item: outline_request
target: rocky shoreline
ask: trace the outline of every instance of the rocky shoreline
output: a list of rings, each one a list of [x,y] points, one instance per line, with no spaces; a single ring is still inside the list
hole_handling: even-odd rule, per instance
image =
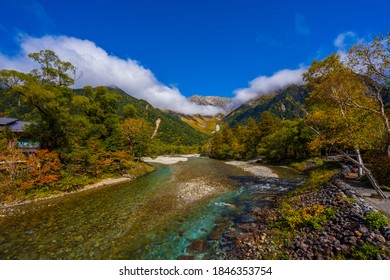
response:
[[[206,258],[211,259],[228,259],[233,260],[242,259],[246,260],[261,259],[287,259],[291,260],[334,259],[367,259],[390,260],[390,227],[385,227],[380,230],[371,227],[366,220],[366,215],[372,211],[377,211],[367,204],[363,198],[356,196],[355,192],[352,187],[340,179],[335,179],[328,185],[319,187],[316,191],[305,192],[295,197],[299,202],[297,206],[301,208],[321,205],[325,208],[331,208],[335,209],[334,217],[328,221],[320,223],[320,229],[315,229],[311,226],[306,226],[283,233],[274,226],[282,221],[279,204],[284,197],[277,197],[264,208],[260,209],[250,209],[244,215],[251,218],[239,219],[223,231],[219,227],[207,238],[211,247],[211,252]],[[215,235],[220,236],[215,239]]]

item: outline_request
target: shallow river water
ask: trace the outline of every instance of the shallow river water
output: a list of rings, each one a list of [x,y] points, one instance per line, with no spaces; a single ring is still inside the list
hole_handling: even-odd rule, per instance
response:
[[[249,207],[261,207],[271,195],[276,195],[291,185],[290,179],[296,179],[297,175],[284,168],[273,169],[282,178],[257,178],[238,168],[220,161],[204,158],[191,158],[186,162],[180,162],[173,165],[156,165],[156,171],[144,177],[125,183],[103,187],[48,200],[16,207],[12,214],[0,218],[0,259],[176,259],[180,256],[188,255],[187,248],[193,240],[204,238],[212,232],[218,222],[237,218],[243,210]],[[202,258],[202,254],[197,254],[195,258]]]

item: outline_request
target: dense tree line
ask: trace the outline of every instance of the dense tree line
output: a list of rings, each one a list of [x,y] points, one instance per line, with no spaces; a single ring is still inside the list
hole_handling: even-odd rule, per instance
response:
[[[307,147],[309,140],[313,138],[313,132],[304,124],[303,120],[282,120],[268,112],[264,112],[261,116],[258,124],[252,119],[249,120],[247,125],[237,125],[232,128],[228,126],[223,127],[220,131],[215,133],[207,145],[205,146],[204,151],[211,157],[219,159],[231,159],[246,160],[256,158],[260,156],[264,157],[270,161],[276,161],[292,159],[300,159],[307,158],[310,154],[308,147]]]

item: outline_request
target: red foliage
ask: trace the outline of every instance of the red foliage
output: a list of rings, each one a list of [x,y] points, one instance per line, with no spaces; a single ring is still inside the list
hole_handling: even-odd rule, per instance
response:
[[[37,150],[34,156],[32,156],[27,160],[28,172],[31,178],[30,180],[25,181],[22,185],[24,189],[29,189],[29,188],[46,186],[60,179],[60,174],[59,172],[61,165],[59,158],[57,153],[46,150]]]

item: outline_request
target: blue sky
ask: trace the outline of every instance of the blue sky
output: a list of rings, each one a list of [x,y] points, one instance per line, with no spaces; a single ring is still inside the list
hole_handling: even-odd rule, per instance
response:
[[[165,1],[150,0],[108,1],[83,1],[3,0],[1,5],[0,30],[0,68],[28,69],[29,65],[23,58],[29,50],[35,51],[40,47],[52,47],[63,58],[77,64],[81,59],[72,60],[69,48],[79,49],[78,43],[85,47],[85,53],[105,52],[106,68],[118,62],[121,66],[114,69],[100,69],[108,75],[117,76],[116,69],[135,77],[133,85],[128,88],[136,97],[148,99],[157,98],[166,91],[180,99],[196,94],[235,97],[248,93],[254,95],[261,90],[261,85],[282,71],[280,77],[271,81],[271,85],[291,76],[283,70],[298,70],[292,74],[297,75],[315,59],[321,59],[361,39],[368,40],[378,33],[385,33],[390,30],[390,2],[386,0],[371,1],[284,1],[236,0],[184,1],[175,0]],[[90,83],[95,86],[98,81],[111,82],[101,77],[95,79],[87,74],[88,68],[82,69],[84,81],[80,81],[80,86]],[[165,104],[186,105],[168,97],[152,105],[169,108]],[[112,80],[113,84],[126,78],[121,76]],[[140,74],[145,83],[135,81]],[[62,48],[68,46],[66,53]]]

